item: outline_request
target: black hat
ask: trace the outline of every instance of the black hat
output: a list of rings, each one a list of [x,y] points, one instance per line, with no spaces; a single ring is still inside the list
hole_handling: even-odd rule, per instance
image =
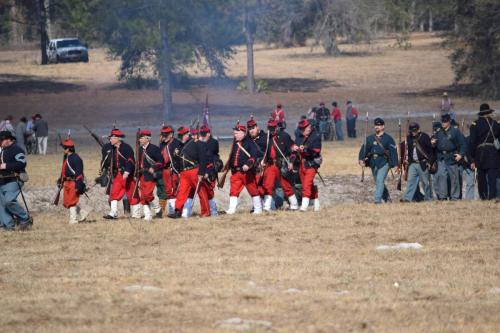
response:
[[[383,119],[381,118],[376,118],[374,121],[374,125],[378,126],[385,125],[385,123]]]
[[[7,139],[16,140],[16,137],[9,131],[0,131],[0,141]]]
[[[334,101],[332,102],[332,106],[337,107],[337,103],[338,102]]]
[[[418,131],[420,128],[419,124],[415,122],[413,122],[409,124],[409,130],[412,131]]]
[[[441,122],[446,122],[446,123],[451,121],[451,115],[447,113],[446,113],[442,115],[441,118]]]
[[[496,110],[492,110],[489,105],[490,104],[483,103],[480,107],[480,113],[479,111],[478,115],[486,115],[494,112]]]

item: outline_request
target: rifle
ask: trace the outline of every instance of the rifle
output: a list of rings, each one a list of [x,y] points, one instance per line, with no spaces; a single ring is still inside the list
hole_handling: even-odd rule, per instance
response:
[[[408,179],[408,156],[409,154],[408,143],[407,139],[409,134],[410,114],[410,112],[408,111],[406,128],[405,129],[405,150],[404,154],[405,160],[403,163],[404,173],[404,179],[407,183]]]
[[[140,165],[140,146],[139,142],[140,128],[138,128],[136,135],[135,155],[135,159],[134,178],[136,179],[136,183],[134,189],[132,197],[136,197],[136,196],[138,192],[140,180],[140,169],[139,171]]]
[[[465,128],[465,117],[464,117],[461,122],[460,130],[462,133],[463,135]]]
[[[89,133],[94,139],[101,148],[103,147],[104,143],[100,137],[98,136],[93,132],[85,125],[82,126],[89,132]]]
[[[234,138],[231,146],[230,151],[230,153],[227,162],[226,162],[222,171],[223,173],[220,179],[217,176],[217,187],[220,189],[224,188],[225,180],[230,169],[230,163],[231,157],[235,142],[235,140]]]
[[[58,205],[60,198],[61,191],[63,187],[64,183],[64,181],[62,178],[62,173],[57,182],[58,183],[58,187],[57,192],[53,200],[52,199],[52,204],[56,206]],[[59,140],[59,144],[62,148],[63,146],[63,141],[60,133],[57,133],[57,135]]]
[[[364,166],[362,166],[361,182],[364,182],[365,171],[366,165],[366,150],[367,140],[368,122],[369,114],[367,111],[366,115],[366,119],[365,124],[364,136],[363,151]]]
[[[398,122],[398,134],[399,132],[398,139],[398,156],[400,160],[399,165],[400,171],[397,186],[397,190],[400,191],[402,190],[402,182],[403,164],[404,158],[402,150],[402,143],[403,145],[402,138],[401,120],[399,117]]]
[[[268,129],[267,135],[267,139],[266,150],[262,160],[264,164],[260,173],[260,177],[258,182],[258,186],[262,186],[263,180],[263,175],[265,171],[266,166],[265,161],[266,161],[267,153],[269,149],[270,136],[270,132]]]

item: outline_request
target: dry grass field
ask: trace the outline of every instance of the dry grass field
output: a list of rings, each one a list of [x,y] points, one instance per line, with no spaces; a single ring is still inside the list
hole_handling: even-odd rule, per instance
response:
[[[49,156],[29,156],[30,182],[26,184],[26,195],[35,220],[34,230],[26,233],[0,233],[0,324],[0,332],[312,332],[500,332],[500,204],[476,201],[378,205],[369,204],[374,186],[368,171],[366,183],[359,183],[360,169],[356,163],[359,140],[324,143],[324,165],[320,168],[328,186],[319,185],[323,208],[321,212],[294,213],[286,211],[258,216],[249,215],[248,195],[244,194],[239,214],[214,218],[181,220],[160,219],[151,223],[123,218],[113,222],[102,220],[107,205],[101,188],[93,187],[88,198],[81,198],[85,209],[92,209],[90,223],[69,226],[65,209],[50,206],[62,158],[51,144]],[[181,112],[174,123],[187,122],[197,111],[206,91],[210,93],[212,116],[218,132],[228,131],[228,123],[253,111],[262,120],[276,100],[284,103],[293,122],[307,108],[321,99],[355,100],[361,110],[383,115],[402,113],[400,105],[411,108],[413,114],[435,111],[441,88],[450,84],[452,76],[445,52],[438,47],[439,37],[418,34],[412,41],[414,48],[407,52],[391,48],[393,40],[382,39],[369,46],[343,46],[349,55],[329,60],[308,47],[283,50],[257,49],[256,56],[257,75],[289,89],[251,97],[225,87],[201,86],[175,92],[174,101]],[[116,86],[115,72],[119,63],[108,60],[102,50],[94,50],[90,65],[74,64],[36,66],[36,52],[0,52],[0,115],[42,112],[59,132],[71,128],[84,161],[88,183],[97,175],[99,154],[94,143],[77,129],[84,122],[103,134],[115,119],[120,127],[158,124],[159,92],[152,90],[131,91]],[[243,75],[244,54],[238,54],[228,67],[232,78]],[[454,99],[460,111],[476,109],[479,100],[462,97]],[[380,246],[400,243],[420,243],[420,249],[376,249]],[[216,194],[222,209],[227,207],[227,187]],[[395,203],[400,195],[395,189],[395,179],[387,178]],[[228,143],[222,143],[222,157],[227,157]],[[305,89],[296,89],[294,83],[304,84]],[[395,122],[387,124],[394,135]]]

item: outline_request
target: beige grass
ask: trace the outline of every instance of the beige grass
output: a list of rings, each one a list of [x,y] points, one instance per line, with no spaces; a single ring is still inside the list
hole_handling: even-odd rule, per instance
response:
[[[153,332],[203,332],[220,331],[215,322],[233,317],[270,321],[277,332],[343,332],[347,331],[396,332],[494,332],[500,327],[498,312],[500,305],[499,294],[492,291],[499,286],[498,205],[478,202],[465,203],[433,203],[420,205],[362,206],[338,206],[316,214],[279,213],[256,218],[246,214],[202,220],[197,218],[187,221],[161,221],[150,224],[124,220],[74,226],[67,225],[59,215],[38,215],[35,230],[26,234],[0,234],[2,253],[8,253],[2,261],[0,324],[3,332]],[[422,243],[423,250],[375,251],[377,245],[403,241]],[[150,285],[164,290],[159,292],[128,292],[123,289],[132,285]]]

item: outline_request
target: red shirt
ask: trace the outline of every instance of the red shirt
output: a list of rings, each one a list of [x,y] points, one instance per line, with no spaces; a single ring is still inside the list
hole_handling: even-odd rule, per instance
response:
[[[332,111],[331,115],[334,121],[342,120],[341,119],[341,110],[337,107],[335,107]]]
[[[271,114],[271,118],[279,123],[280,123],[284,122],[285,118],[285,114],[283,110],[284,109],[275,109]]]

